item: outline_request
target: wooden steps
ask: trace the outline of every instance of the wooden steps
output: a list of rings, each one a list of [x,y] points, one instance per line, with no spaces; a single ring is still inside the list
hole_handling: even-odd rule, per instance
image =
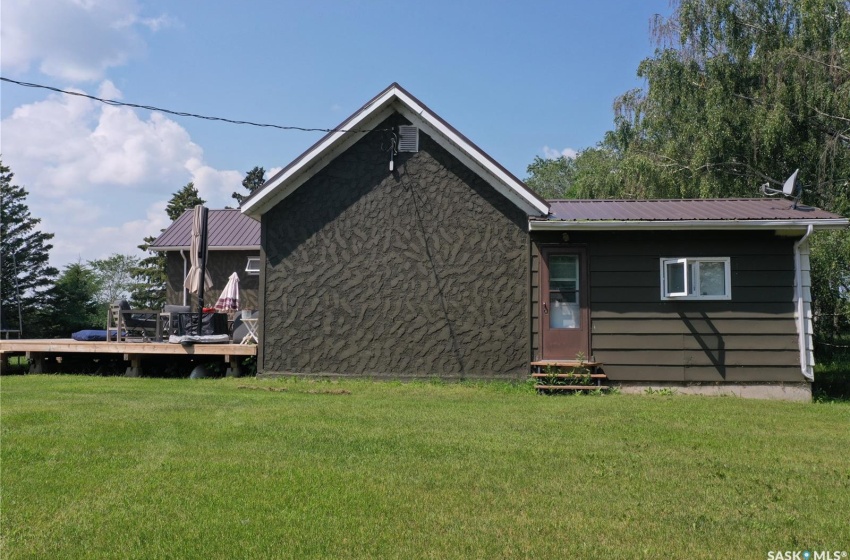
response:
[[[599,362],[552,360],[542,360],[531,363],[532,369],[531,377],[536,381],[535,387],[537,391],[548,393],[570,391],[568,392],[607,390],[611,387],[602,383],[608,378],[600,369],[603,364]]]
[[[568,368],[585,367],[589,369],[599,367],[603,365],[601,362],[589,361],[567,360],[538,360],[531,363],[532,368],[544,368],[548,366],[555,367]]]
[[[536,384],[535,387],[538,391],[583,391],[606,390],[611,388],[605,385],[548,385]]]
[[[533,373],[532,376],[534,378],[551,378],[566,379],[580,377],[584,378],[597,379],[607,379],[607,376],[604,374],[581,374],[561,373],[557,374],[541,373]]]

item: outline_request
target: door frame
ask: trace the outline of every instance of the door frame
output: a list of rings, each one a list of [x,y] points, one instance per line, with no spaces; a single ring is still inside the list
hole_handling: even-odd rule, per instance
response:
[[[548,305],[549,295],[549,257],[553,255],[579,255],[579,297],[581,329],[585,334],[581,342],[584,346],[583,352],[587,362],[591,359],[590,291],[589,276],[589,262],[586,245],[545,244],[539,246],[540,260],[538,271],[538,285],[539,295],[537,304],[538,308],[538,329],[540,340],[539,354],[542,360],[557,360],[572,361],[576,356],[551,356],[546,354],[546,334],[548,330],[546,326],[549,317],[548,312],[544,312],[544,304]]]

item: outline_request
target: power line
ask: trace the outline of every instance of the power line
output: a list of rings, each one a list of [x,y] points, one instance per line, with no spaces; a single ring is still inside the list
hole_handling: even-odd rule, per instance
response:
[[[225,118],[171,110],[153,106],[130,103],[109,99],[105,99],[80,92],[70,91],[46,85],[19,81],[0,76],[0,80],[25,87],[43,89],[63,94],[86,98],[113,106],[127,107],[159,112],[182,117],[187,117],[213,121],[218,121],[232,124],[253,126],[257,127],[308,132],[358,132],[365,133],[375,131],[386,131],[392,129],[355,129],[333,128],[314,128],[261,123]]]

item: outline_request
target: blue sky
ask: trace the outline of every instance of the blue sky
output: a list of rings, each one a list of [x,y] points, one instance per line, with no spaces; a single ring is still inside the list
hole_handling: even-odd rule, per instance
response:
[[[4,77],[187,112],[284,125],[332,128],[395,80],[520,178],[534,157],[569,153],[594,145],[612,125],[614,98],[641,83],[635,75],[639,62],[654,52],[648,27],[654,14],[669,15],[669,1],[445,2],[368,1],[256,2],[106,0],[24,0],[2,3],[0,64]],[[56,266],[103,257],[116,252],[141,255],[136,247],[145,235],[156,235],[168,222],[164,209],[170,195],[193,180],[210,207],[228,206],[246,171],[258,165],[270,171],[284,166],[315,142],[322,134],[238,126],[115,107],[3,82],[0,86],[0,150],[17,183],[28,188],[30,212],[43,220],[43,230],[56,234],[51,260]]]

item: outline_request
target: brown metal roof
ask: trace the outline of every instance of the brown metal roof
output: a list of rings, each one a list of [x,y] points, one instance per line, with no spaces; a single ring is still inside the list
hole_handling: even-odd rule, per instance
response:
[[[237,249],[260,249],[260,223],[244,214],[237,209],[210,209],[208,215],[208,236],[210,249],[232,248]],[[155,250],[182,249],[189,249],[190,243],[193,213],[190,209],[182,215],[167,228],[150,247]]]
[[[763,198],[753,199],[729,198],[727,199],[683,199],[627,200],[600,199],[592,200],[550,200],[550,214],[547,221],[572,221],[576,222],[597,221],[646,221],[650,222],[661,221],[669,222],[703,220],[729,221],[734,220],[746,221],[761,220],[841,220],[841,216],[816,208],[799,204],[795,210],[791,201],[785,199]]]

